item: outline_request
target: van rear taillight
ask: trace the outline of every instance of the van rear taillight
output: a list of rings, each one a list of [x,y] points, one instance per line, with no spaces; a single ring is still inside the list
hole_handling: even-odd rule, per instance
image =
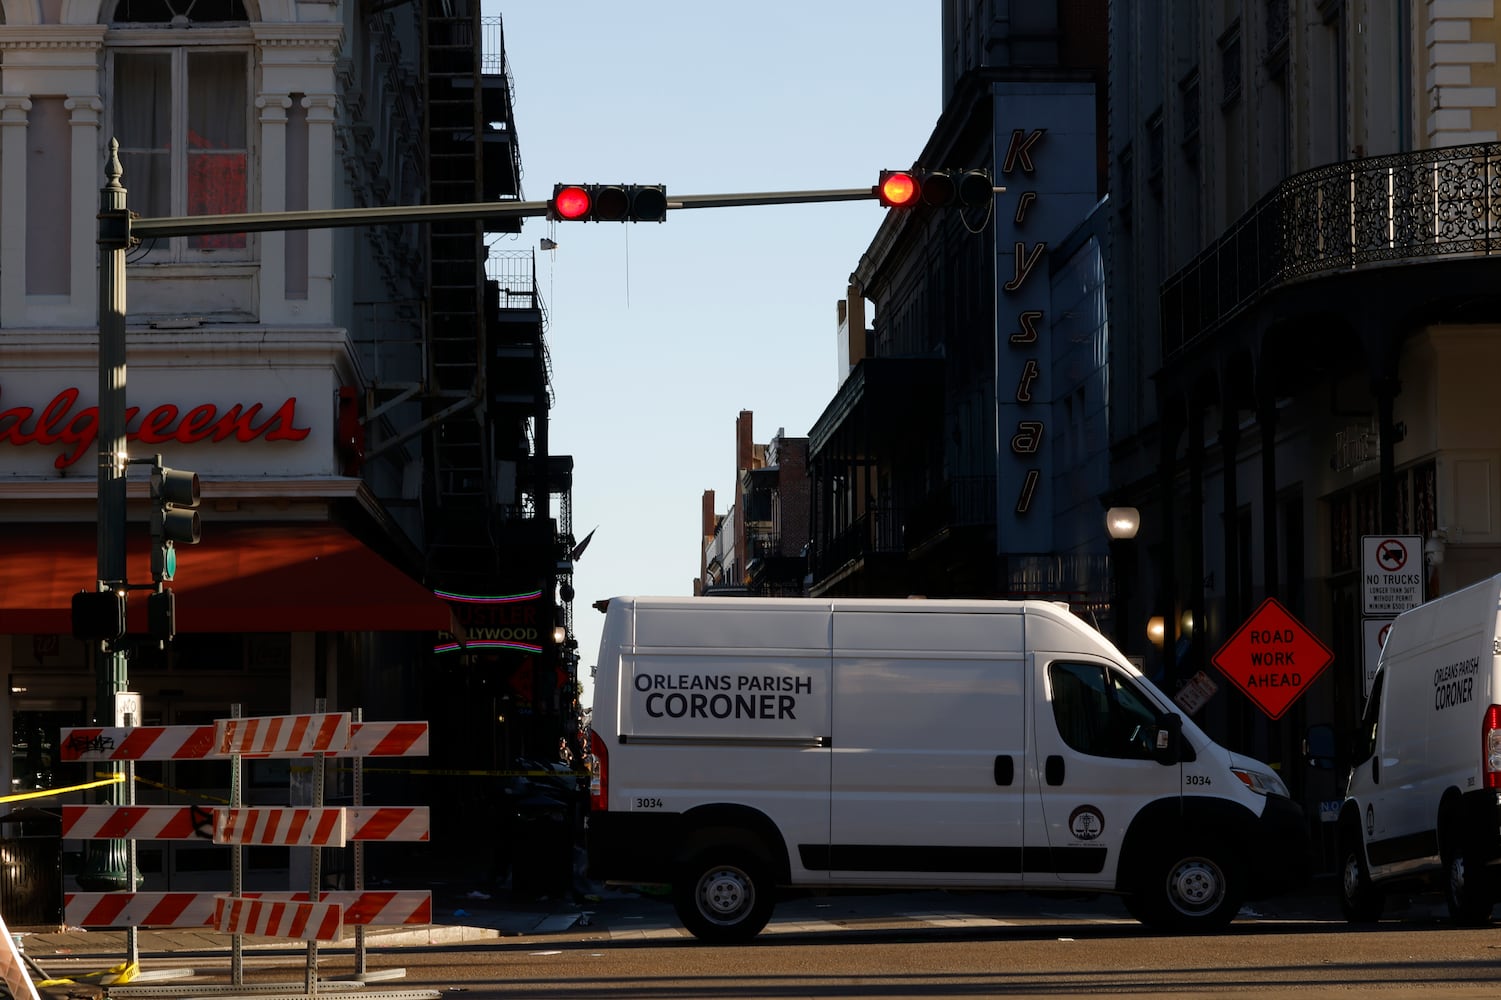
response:
[[[598,734],[591,730],[589,736],[589,748],[591,760],[590,775],[590,792],[591,808],[594,812],[607,810],[608,796],[608,747]]]
[[[1483,724],[1482,747],[1485,787],[1491,789],[1501,789],[1501,705],[1492,705],[1487,710]]]

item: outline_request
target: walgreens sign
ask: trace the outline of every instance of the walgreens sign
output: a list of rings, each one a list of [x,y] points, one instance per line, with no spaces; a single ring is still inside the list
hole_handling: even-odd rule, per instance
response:
[[[213,403],[203,403],[184,409],[174,404],[163,404],[143,413],[140,407],[126,408],[127,441],[150,445],[174,442],[187,444],[202,441],[301,441],[309,435],[310,428],[296,426],[296,397],[289,397],[273,411],[264,403],[236,403],[222,410]],[[63,446],[53,465],[59,469],[67,468],[94,451],[98,433],[98,406],[77,407],[80,392],[76,387],[63,390],[39,410],[24,405],[0,410],[0,443],[15,445]]]

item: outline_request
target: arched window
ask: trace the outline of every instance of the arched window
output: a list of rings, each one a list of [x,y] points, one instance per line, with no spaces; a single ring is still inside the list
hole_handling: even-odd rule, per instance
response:
[[[244,0],[118,0],[110,28],[112,133],[118,139],[129,208],[146,217],[248,212],[251,123],[251,38]],[[247,245],[245,233],[178,238],[148,249],[157,260],[200,260],[207,252],[244,251]]]

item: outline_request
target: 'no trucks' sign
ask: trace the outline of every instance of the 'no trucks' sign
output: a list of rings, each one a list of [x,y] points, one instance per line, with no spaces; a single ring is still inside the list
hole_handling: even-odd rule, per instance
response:
[[[1293,703],[1333,659],[1333,652],[1274,598],[1267,598],[1212,658],[1212,662],[1249,698],[1273,720],[1280,718]]]

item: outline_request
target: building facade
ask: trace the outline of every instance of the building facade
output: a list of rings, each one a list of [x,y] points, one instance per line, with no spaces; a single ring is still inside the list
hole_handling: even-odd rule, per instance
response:
[[[694,586],[695,594],[710,596],[803,596],[806,580],[810,485],[807,466],[808,439],[789,437],[781,428],[768,444],[753,443],[753,412],[741,410],[736,420],[736,501],[726,513],[716,512],[714,490],[703,494],[703,554],[700,575]]]
[[[1330,777],[1305,769],[1300,744],[1309,725],[1332,724],[1344,746],[1353,732],[1391,609],[1372,606],[1371,541],[1403,539],[1404,573],[1420,576],[1428,598],[1501,570],[1501,459],[1492,430],[1497,404],[1484,375],[1496,351],[1501,302],[1491,276],[1497,234],[1498,24],[1494,3],[1249,0],[1222,4],[1113,2],[1110,14],[1112,496],[1143,510],[1143,527],[1127,579],[1138,617],[1123,628],[1127,646],[1140,645],[1146,615],[1160,617],[1169,632],[1156,661],[1171,685],[1205,670],[1212,655],[1266,598],[1276,598],[1334,651],[1333,663],[1278,722],[1270,721],[1229,685],[1203,709],[1205,722],[1223,743],[1280,764],[1293,789],[1312,803],[1335,795]]]
[[[1103,88],[1105,79],[1105,9],[1102,3],[1003,3],[950,1],[942,4],[944,113],[913,166],[921,169],[985,169],[1004,191],[988,210],[918,207],[890,212],[855,269],[838,319],[845,380],[810,432],[809,464],[814,486],[809,595],[1043,597],[1068,600],[1096,619],[1109,612],[1108,550],[1100,498],[1108,486],[1103,230],[1090,231],[1104,184]],[[874,304],[873,323],[866,324],[866,301]]]
[[[0,41],[0,669],[0,725],[15,749],[0,765],[0,781],[13,790],[57,788],[88,776],[56,759],[59,728],[114,719],[103,645],[73,638],[68,604],[78,590],[150,584],[147,464],[194,470],[202,480],[202,544],[178,548],[175,639],[165,645],[147,636],[142,595],[130,591],[125,663],[146,725],[198,724],[215,718],[360,709],[366,719],[428,719],[436,761],[488,768],[517,753],[554,759],[576,680],[567,646],[553,631],[567,626],[570,459],[548,454],[545,314],[528,259],[490,258],[486,233],[517,230],[521,220],[493,218],[151,238],[129,249],[125,283],[126,363],[116,374],[128,408],[127,579],[99,581],[97,494],[101,292],[98,220],[102,188],[117,176],[130,210],[143,218],[519,200],[521,171],[500,22],[482,20],[477,4],[425,3],[368,9],[337,2],[117,0],[79,4],[23,1],[5,4]],[[186,844],[141,859],[149,888],[189,887],[220,864]],[[478,797],[450,786],[433,791],[435,837],[485,819]],[[168,764],[147,775],[162,788],[211,793],[228,778]],[[246,790],[253,801],[286,802],[289,769],[255,764]],[[268,857],[273,884],[285,886],[285,857]]]

